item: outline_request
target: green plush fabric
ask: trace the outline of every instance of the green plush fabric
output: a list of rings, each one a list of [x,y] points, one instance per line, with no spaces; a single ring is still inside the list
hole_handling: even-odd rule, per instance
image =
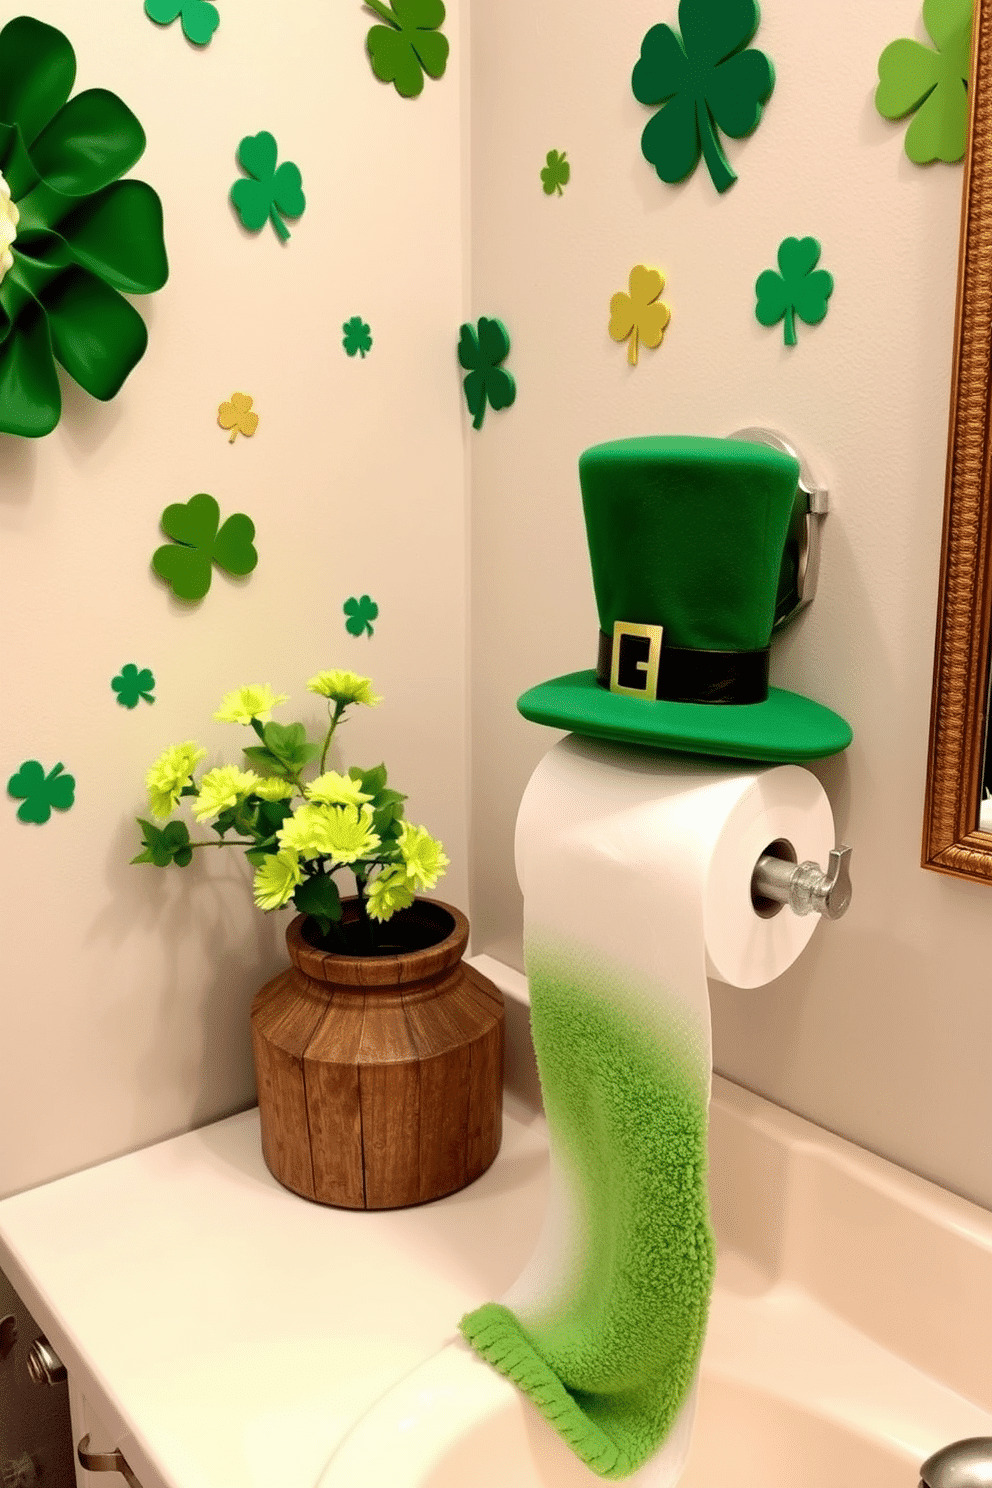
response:
[[[617,441],[592,447],[579,457],[579,475],[600,629],[611,636],[615,620],[663,625],[666,645],[711,650],[760,650],[768,645],[773,625],[780,570],[799,478],[799,462],[775,448],[743,441],[681,436],[660,436]]]
[[[708,1064],[696,1038],[679,1024],[677,1012],[659,1013],[655,998],[643,997],[644,1017],[638,1014],[638,991],[598,968],[541,947],[527,946],[534,1040],[555,1156],[569,1178],[580,1240],[574,1274],[563,1277],[559,1294],[524,1318],[493,1302],[463,1317],[460,1330],[476,1351],[522,1390],[588,1467],[603,1478],[620,1479],[634,1472],[662,1445],[692,1385],[703,1342],[715,1262],[706,1191]]]
[[[852,740],[851,726],[838,714],[811,699],[785,690],[770,687],[766,702],[742,705],[717,705],[644,700],[612,693],[597,684],[594,670],[585,670],[557,677],[526,691],[517,701],[517,708],[527,720],[584,735],[671,751],[775,763],[791,763],[826,757],[846,749]]]

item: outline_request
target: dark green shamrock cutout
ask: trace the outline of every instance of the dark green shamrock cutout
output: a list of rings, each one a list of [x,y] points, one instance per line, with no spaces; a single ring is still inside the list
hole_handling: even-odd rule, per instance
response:
[[[407,98],[419,95],[423,89],[425,72],[433,79],[440,78],[444,73],[449,51],[448,39],[438,30],[445,18],[445,7],[441,0],[392,0],[392,8],[381,0],[365,0],[366,6],[387,23],[383,26],[373,26],[367,34],[367,48],[375,76],[384,82],[393,82],[399,95]]]
[[[374,634],[372,622],[377,619],[379,612],[378,605],[366,594],[359,599],[352,597],[345,601],[343,608],[345,614],[349,617],[346,621],[346,630],[355,637],[367,633],[370,638]]]
[[[566,153],[551,149],[546,156],[546,165],[540,173],[544,193],[550,196],[557,190],[558,196],[563,195],[563,188],[570,180],[570,165],[566,158]]]
[[[342,344],[349,357],[354,357],[358,352],[364,360],[367,352],[371,350],[373,343],[369,325],[364,322],[360,316],[355,316],[341,326],[344,333]]]
[[[135,709],[142,698],[151,705],[155,700],[152,692],[155,686],[155,679],[151,671],[147,668],[139,670],[135,664],[129,663],[123,666],[120,674],[112,679],[111,687],[118,694],[116,702],[129,709]]]
[[[632,76],[632,91],[639,102],[649,106],[662,105],[642,132],[641,150],[663,181],[672,184],[689,177],[703,155],[715,188],[722,193],[737,180],[726,158],[717,134],[717,127],[732,138],[741,138],[756,129],[775,82],[771,61],[758,49],[746,49],[759,24],[759,10],[755,0],[681,0],[679,7],[680,38],[670,26],[658,23],[646,33]]]
[[[817,324],[825,318],[834,284],[833,278],[826,270],[815,270],[821,251],[821,244],[813,237],[799,239],[790,236],[781,242],[777,255],[780,273],[768,269],[759,275],[755,287],[757,299],[755,315],[761,325],[772,326],[784,317],[784,342],[791,346],[796,344],[795,315],[809,325]]]
[[[487,404],[498,410],[511,406],[516,398],[516,387],[514,377],[499,365],[510,352],[510,339],[504,324],[497,319],[479,317],[477,333],[470,323],[461,325],[458,349],[458,358],[461,365],[469,373],[463,380],[463,387],[469,410],[473,417],[473,426],[477,431],[482,426]]]
[[[878,63],[879,84],[875,96],[876,108],[885,118],[895,120],[916,112],[905,134],[904,151],[913,163],[954,162],[964,157],[967,136],[972,17],[972,0],[923,0],[922,19],[936,51],[911,38],[896,39],[883,50]]]
[[[270,132],[262,131],[256,135],[243,138],[238,146],[237,159],[241,167],[253,180],[239,179],[231,188],[231,198],[245,228],[258,233],[269,219],[282,240],[286,241],[291,236],[282,217],[299,218],[307,206],[299,168],[292,162],[287,161],[277,167],[278,146]]]
[[[157,24],[168,25],[181,16],[182,30],[189,41],[198,46],[207,46],[219,24],[219,15],[215,6],[207,0],[145,0],[144,7],[146,15]]]
[[[201,492],[187,502],[170,505],[164,511],[161,522],[164,532],[174,541],[157,549],[153,556],[152,565],[156,573],[170,584],[177,598],[194,601],[202,599],[210,588],[213,564],[234,575],[246,575],[257,565],[257,553],[253,544],[255,529],[252,520],[244,514],[233,514],[220,526],[220,509],[214,497]]]
[[[8,781],[7,789],[10,796],[23,802],[16,813],[19,821],[41,824],[48,822],[53,808],[65,812],[74,804],[75,779],[64,771],[64,765],[59,761],[46,776],[44,768],[37,760],[26,760]]]
[[[175,862],[178,866],[187,866],[192,859],[193,853],[186,824],[181,821],[172,821],[162,829],[143,819],[137,819],[142,829],[142,844],[144,850],[131,860],[131,864],[150,863],[163,868]]]
[[[147,329],[130,298],[160,289],[168,277],[160,199],[144,181],[120,179],[143,154],[146,139],[140,122],[116,94],[99,87],[70,96],[77,72],[74,50],[63,32],[23,14],[0,30],[0,175],[5,183],[0,221],[15,234],[3,233],[0,276],[0,431],[26,437],[46,436],[58,425],[62,410],[62,395],[56,362],[90,395],[104,401],[114,397],[147,348]]]

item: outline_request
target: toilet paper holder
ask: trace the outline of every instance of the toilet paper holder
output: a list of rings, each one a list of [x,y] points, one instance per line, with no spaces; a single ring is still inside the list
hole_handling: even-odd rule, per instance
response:
[[[813,861],[796,862],[794,852],[790,858],[791,844],[772,843],[768,850],[760,856],[752,874],[751,885],[752,904],[761,917],[770,918],[787,905],[799,917],[815,911],[828,919],[838,919],[848,910],[852,895],[850,868],[851,847],[843,844],[830,851],[826,871]]]

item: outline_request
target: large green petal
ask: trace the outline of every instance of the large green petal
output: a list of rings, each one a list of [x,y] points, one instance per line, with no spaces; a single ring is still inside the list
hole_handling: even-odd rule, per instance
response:
[[[29,16],[21,16],[8,23],[0,33],[0,115],[6,124],[18,123],[28,146],[67,100],[75,80],[76,64],[74,52],[67,38],[60,31]]]
[[[445,8],[442,0],[393,0],[392,8],[403,29],[409,31],[416,28],[436,28],[443,24],[445,17]]]
[[[973,6],[972,0],[923,0],[922,17],[925,28],[938,50],[946,52],[950,49],[960,50],[963,38],[966,48],[970,40]],[[966,70],[969,58],[964,58]]]
[[[673,184],[687,178],[698,164],[701,148],[695,100],[689,91],[677,95],[662,107],[650,120],[642,133],[641,140],[642,153],[663,181]]]
[[[58,191],[73,196],[89,195],[116,180],[135,164],[145,148],[145,134],[137,118],[116,94],[103,89],[90,89],[78,94],[65,105],[36,139],[31,148],[31,158],[40,175]]]
[[[414,97],[420,94],[424,85],[423,71],[406,33],[384,26],[373,26],[367,34],[367,47],[374,74],[381,82],[393,82],[401,97]]]
[[[963,82],[939,84],[923,102],[907,129],[904,145],[906,156],[916,164],[926,164],[939,160],[950,163],[960,160],[965,152],[967,136],[968,114],[967,92]]]
[[[449,53],[449,41],[441,32],[420,31],[413,34],[412,40],[414,52],[429,77],[439,79],[444,73]]]
[[[886,46],[878,60],[879,83],[875,95],[875,107],[883,117],[893,120],[901,118],[916,109],[936,85],[941,75],[940,56],[914,39],[900,38]]]
[[[746,45],[751,40],[758,26],[759,10],[755,0],[700,0],[681,0],[679,7],[679,24],[686,53],[696,68],[717,64]]]
[[[733,138],[740,138],[752,132],[760,122],[763,106],[770,96],[774,85],[774,73],[770,61],[760,50],[751,49],[731,57],[713,70],[705,85],[706,101],[711,115],[720,129]]]
[[[0,346],[0,432],[27,437],[42,437],[56,428],[61,412],[61,394],[45,317],[39,307],[33,306],[20,317]]]
[[[141,317],[129,302],[94,275],[75,266],[61,276],[45,294],[44,307],[48,314],[54,355],[70,375],[92,396],[105,401],[116,395],[127,376],[144,353],[147,343],[147,330]]]
[[[679,40],[668,26],[662,23],[652,27],[643,38],[640,57],[632,72],[631,84],[634,97],[644,105],[660,104],[685,88],[689,82],[689,69],[685,52]]]
[[[0,124],[0,169],[10,189],[12,198],[20,205],[20,199],[30,191],[37,184],[38,178],[30,159],[19,129],[16,125]]]
[[[162,287],[168,276],[168,265],[163,235],[162,205],[155,191],[145,183],[137,180],[126,180],[111,184],[78,206],[61,221],[60,229],[76,260],[123,293],[149,293]]]

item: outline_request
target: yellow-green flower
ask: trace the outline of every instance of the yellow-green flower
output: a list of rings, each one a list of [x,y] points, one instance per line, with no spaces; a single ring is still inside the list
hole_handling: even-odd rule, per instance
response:
[[[372,690],[371,680],[347,670],[326,670],[318,673],[306,682],[307,689],[340,704],[360,703],[372,707],[377,706],[382,700],[381,696],[375,695]]]
[[[254,879],[254,897],[256,905],[263,910],[273,910],[285,905],[302,879],[302,871],[295,853],[283,849],[278,854],[269,856],[257,870]]]
[[[226,809],[233,807],[260,784],[260,777],[252,771],[243,771],[232,765],[226,765],[210,770],[202,777],[199,787],[199,793],[192,806],[192,812],[197,821],[202,822]]]
[[[397,911],[408,907],[413,904],[415,896],[404,867],[399,865],[381,871],[369,887],[367,897],[367,911],[370,917],[379,921],[386,921]]]
[[[194,740],[168,747],[150,767],[146,773],[145,782],[152,814],[161,819],[169,818],[177,803],[183,789],[191,783],[193,770],[198,762],[206,756],[207,750],[198,747]]]
[[[361,807],[349,806],[322,808],[328,812],[328,853],[336,863],[347,864],[372,856],[379,847],[381,840],[373,829],[373,810],[366,805]]]
[[[252,789],[252,794],[266,801],[273,801],[288,800],[297,794],[297,787],[292,782],[274,776],[258,778]]]
[[[328,838],[328,815],[333,808],[308,803],[300,807],[283,824],[277,833],[281,848],[288,849],[304,858],[311,859],[329,853]]]
[[[215,721],[249,724],[255,717],[262,722],[270,721],[272,709],[288,701],[289,694],[275,694],[269,684],[253,684],[235,690],[224,695],[220,707],[213,715]]]
[[[420,890],[432,889],[451,861],[445,854],[441,843],[429,835],[425,828],[403,822],[397,843],[404,862],[407,878]]]
[[[350,805],[359,806],[373,799],[371,794],[362,791],[360,782],[334,771],[328,771],[316,778],[306,789],[307,796],[310,800],[327,805]]]

